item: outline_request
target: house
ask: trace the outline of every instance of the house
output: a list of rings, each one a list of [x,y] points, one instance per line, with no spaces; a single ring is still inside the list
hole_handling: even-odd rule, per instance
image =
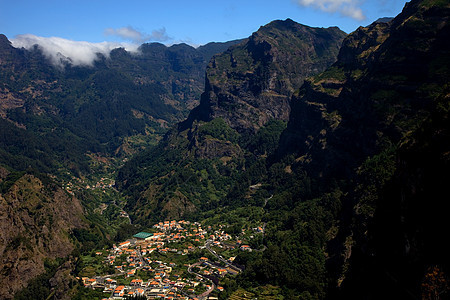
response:
[[[142,286],[143,284],[143,280],[141,279],[134,279],[130,282],[130,286]]]
[[[97,284],[97,283],[96,279],[92,278],[83,277],[82,279],[84,284],[84,286],[93,286]]]
[[[218,268],[217,270],[220,276],[221,275],[225,275],[227,272],[227,270],[222,268]]]
[[[123,271],[123,267],[121,266],[115,266],[116,269],[122,272]]]
[[[144,295],[145,291],[143,290],[145,289],[139,288],[135,290],[136,295],[140,296]]]
[[[117,281],[110,278],[108,278],[105,280],[105,284],[111,286],[109,287],[113,286],[114,286],[114,288],[117,283]]]
[[[153,288],[149,291],[148,292],[148,296],[153,297],[153,298],[156,297],[165,297],[164,291],[165,293],[164,289],[157,288]]]
[[[130,244],[130,241],[126,241],[124,242],[123,242],[119,244],[119,248],[122,248],[130,246],[131,242]]]
[[[127,277],[129,277],[134,276],[134,275],[136,271],[136,269],[134,269],[128,272],[127,273]]]
[[[252,250],[249,245],[242,245],[240,248],[240,250],[245,251],[247,251],[251,252]]]
[[[149,283],[149,286],[155,288],[153,287],[157,287],[161,284],[160,283],[156,281],[153,281]]]
[[[128,297],[134,297],[135,296],[135,292],[133,291],[129,291],[127,294]]]
[[[125,293],[125,286],[122,285],[122,286],[115,287],[117,288],[114,290],[113,297],[123,297]]]

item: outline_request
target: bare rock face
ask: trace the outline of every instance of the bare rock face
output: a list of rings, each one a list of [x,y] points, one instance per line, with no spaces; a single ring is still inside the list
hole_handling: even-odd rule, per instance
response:
[[[70,254],[74,247],[69,237],[70,230],[74,228],[80,228],[85,226],[83,219],[83,210],[79,201],[61,189],[45,186],[40,179],[32,175],[26,174],[19,179],[0,196],[0,280],[2,284],[0,288],[0,298],[5,299],[11,298],[15,291],[24,288],[29,280],[44,272],[44,259],[53,259],[65,257]]]
[[[207,121],[217,118],[223,118],[230,127],[240,132],[257,130],[271,119],[288,120],[290,109],[289,103],[292,93],[301,86],[306,77],[319,73],[335,62],[340,46],[346,34],[336,27],[328,28],[313,28],[299,24],[288,19],[284,21],[274,21],[262,27],[244,42],[229,48],[226,52],[213,57],[207,68],[205,91],[202,96],[200,105],[191,112],[188,123],[195,119]]]
[[[302,166],[309,165],[310,171],[319,173],[321,168],[331,172],[342,174],[344,169],[349,170],[368,155],[373,155],[385,147],[386,141],[396,142],[418,126],[428,115],[438,95],[445,92],[444,88],[447,83],[448,47],[444,44],[448,36],[448,17],[444,15],[448,8],[428,8],[419,1],[414,1],[405,7],[403,12],[389,23],[376,22],[367,27],[361,27],[351,34],[343,41],[337,62],[321,74],[307,80],[298,93],[293,97],[291,105],[292,109],[287,129],[281,139],[280,151],[296,153],[299,158],[304,157]],[[328,168],[322,168],[325,162]]]

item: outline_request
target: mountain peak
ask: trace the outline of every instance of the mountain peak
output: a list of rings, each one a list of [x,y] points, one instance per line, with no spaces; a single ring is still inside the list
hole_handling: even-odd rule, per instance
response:
[[[296,22],[289,18],[288,18],[284,20],[275,20],[261,27],[282,27],[287,28],[299,25],[302,26],[306,26]]]
[[[4,34],[0,34],[0,48],[10,47],[11,46],[11,42],[8,39]]]
[[[260,27],[257,32],[253,33],[252,37],[253,36],[255,35],[262,34],[277,31],[298,32],[303,28],[313,28],[296,22],[289,18],[288,18],[284,20],[275,20],[265,25]]]
[[[379,18],[373,23],[388,23],[394,19],[393,17],[381,17],[383,18]]]
[[[300,87],[306,77],[322,71],[335,61],[340,45],[346,34],[338,29],[313,28],[299,24],[290,19],[274,21],[262,27],[245,42],[235,45],[220,55],[213,57],[207,69],[205,92],[202,96],[200,106],[193,110],[188,120],[180,125],[180,129],[186,128],[194,119],[208,121],[217,118],[223,118],[228,125],[239,132],[250,131],[255,131],[272,119],[287,120],[290,111],[289,100],[294,91]]]

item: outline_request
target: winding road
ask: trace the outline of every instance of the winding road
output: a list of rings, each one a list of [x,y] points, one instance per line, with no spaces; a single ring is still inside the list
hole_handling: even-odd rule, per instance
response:
[[[210,246],[212,242],[211,240],[207,240],[207,241],[205,244],[206,249],[214,256],[222,262],[228,267],[229,267],[234,270],[238,272],[242,272],[242,269],[239,268],[235,266],[228,261],[223,258],[222,256],[218,255],[215,251],[210,248]]]
[[[206,280],[208,280],[211,282],[211,286],[208,290],[203,293],[199,295],[188,295],[192,298],[205,299],[216,287],[216,286],[213,281],[201,274],[192,271],[192,268],[198,266],[202,264],[202,262],[198,262],[193,264],[188,267],[188,273],[197,275],[198,276]]]

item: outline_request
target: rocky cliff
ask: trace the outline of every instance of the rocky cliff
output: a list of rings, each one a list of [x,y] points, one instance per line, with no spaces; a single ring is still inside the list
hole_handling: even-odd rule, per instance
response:
[[[304,165],[320,164],[323,170],[323,162],[330,166],[349,166],[357,164],[360,159],[378,152],[390,142],[398,141],[412,131],[418,128],[436,104],[437,97],[445,92],[448,48],[444,42],[448,35],[447,19],[443,13],[444,9],[435,7],[425,8],[427,1],[422,4],[415,1],[407,5],[402,13],[389,23],[375,23],[365,28],[361,27],[344,40],[337,62],[323,73],[308,80],[292,100],[292,110],[287,130],[283,135],[280,150],[296,152]]]
[[[328,269],[333,279],[331,297],[414,299],[423,296],[425,285],[429,290],[442,289],[437,282],[424,284],[431,269],[447,272],[448,260],[439,249],[445,247],[436,233],[448,225],[441,213],[444,203],[437,195],[449,182],[442,173],[442,168],[448,165],[447,151],[449,90],[448,81],[450,63],[448,42],[450,38],[449,17],[449,4],[444,1],[410,1],[398,17],[387,23],[376,22],[367,27],[361,27],[345,39],[336,63],[324,72],[308,80],[294,97],[288,126],[281,139],[278,155],[294,154],[291,170],[307,171],[310,176],[318,179],[324,187],[330,186],[338,180],[345,180],[347,195],[342,202],[339,232],[328,244]]]
[[[222,54],[213,57],[207,68],[205,90],[202,96],[200,105],[193,110],[186,123],[191,124],[194,119],[209,121],[215,118],[222,118],[232,128],[239,132],[248,131],[254,132],[267,123],[270,119],[287,120],[289,115],[290,108],[289,103],[291,95],[303,82],[306,77],[319,73],[335,61],[342,41],[346,34],[336,27],[330,28],[314,28],[302,25],[288,19],[284,21],[274,21],[262,27],[245,41],[238,45],[232,47]]]
[[[55,263],[57,259],[65,259],[74,249],[74,241],[70,236],[73,229],[86,227],[87,223],[84,217],[83,209],[79,201],[61,189],[47,182],[31,174],[16,175],[0,167],[0,185],[2,189],[0,193],[0,280],[2,284],[0,288],[0,296],[3,300],[12,298],[15,292],[27,286],[28,282],[32,279],[46,271],[45,265]],[[60,289],[64,290],[64,286],[54,285],[55,290]]]
[[[255,150],[257,142],[249,140],[253,137],[259,137],[258,130],[268,125],[270,120],[278,122],[271,133],[276,143],[283,122],[288,118],[290,109],[289,100],[295,89],[299,88],[307,76],[320,72],[335,61],[341,43],[346,34],[337,28],[313,28],[299,24],[289,19],[284,21],[274,21],[262,27],[245,41],[212,58],[206,72],[205,90],[201,97],[200,104],[192,110],[187,120],[178,124],[157,147],[137,157],[125,166],[119,174],[118,186],[132,197],[128,203],[129,207],[138,219],[143,221],[155,216],[168,217],[180,217],[198,210],[203,210],[216,206],[227,194],[237,174],[245,168],[245,156]],[[267,151],[261,150],[258,155],[267,155]]]

